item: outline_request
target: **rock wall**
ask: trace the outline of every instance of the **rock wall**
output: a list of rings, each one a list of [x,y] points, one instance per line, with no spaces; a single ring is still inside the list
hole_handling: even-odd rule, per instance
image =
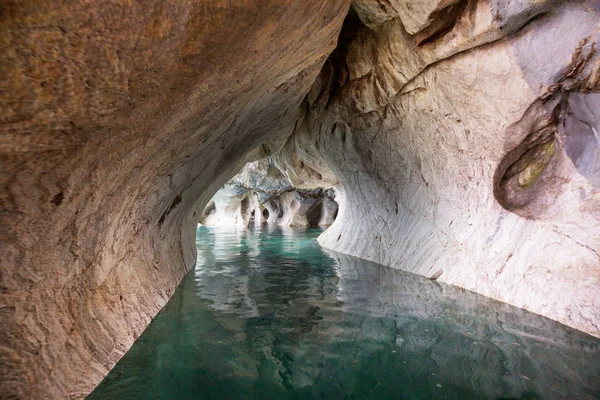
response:
[[[0,163],[1,169],[0,258],[1,268],[0,321],[0,392],[3,398],[81,398],[91,391],[144,329],[195,261],[195,229],[198,215],[210,198],[248,159],[268,155],[272,149],[264,143],[289,135],[302,110],[299,106],[335,45],[349,5],[349,0],[316,1],[308,0],[223,1],[203,0],[123,2],[83,1],[70,2],[40,1],[3,2],[0,6]],[[249,151],[262,145],[257,155]]]
[[[600,2],[406,1],[356,0],[342,30],[340,42],[307,96],[307,113],[282,152],[320,154],[320,159],[303,166],[325,176],[332,173],[341,181],[340,213],[334,224],[318,240],[325,247],[433,278],[539,313],[600,337],[600,189],[598,183],[600,160],[599,56],[596,48],[600,42]],[[290,156],[280,157],[284,168],[297,169]],[[405,5],[421,5],[408,13]]]

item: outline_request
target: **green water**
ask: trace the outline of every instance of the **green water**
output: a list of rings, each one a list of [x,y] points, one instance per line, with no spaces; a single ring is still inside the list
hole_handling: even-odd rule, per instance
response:
[[[600,398],[600,341],[552,321],[462,290],[366,261],[322,250],[315,241],[321,230],[236,230],[198,228],[198,266],[187,275],[171,299],[117,365],[88,398],[95,399],[585,399]]]

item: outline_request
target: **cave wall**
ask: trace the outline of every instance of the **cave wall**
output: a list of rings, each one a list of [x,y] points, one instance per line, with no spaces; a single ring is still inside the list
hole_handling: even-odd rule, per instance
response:
[[[350,3],[346,0],[320,1],[176,1],[112,2],[7,1],[0,4],[0,99],[1,231],[0,358],[2,398],[81,398],[91,391],[134,341],[165,302],[195,260],[195,230],[198,214],[216,190],[248,161],[273,151],[266,142],[289,135],[301,112],[300,104],[335,44]],[[259,146],[258,154],[249,153]]]
[[[339,35],[350,1],[238,1],[57,2],[5,1],[0,6],[0,164],[2,169],[0,199],[0,319],[0,392],[8,398],[80,398],[91,390],[123,354],[165,302],[195,259],[194,231],[199,214],[211,197],[245,162],[273,154],[276,163],[295,187],[336,186],[340,209],[336,221],[319,240],[326,247],[454,284],[538,313],[600,337],[600,193],[598,189],[598,51],[599,1],[356,0]]]
[[[308,111],[302,124],[307,128],[297,129],[282,151],[321,154],[319,162],[294,163],[291,156],[280,156],[284,168],[335,175],[341,183],[339,217],[318,240],[325,247],[453,284],[532,311],[600,337],[600,189],[597,183],[600,108],[594,107],[598,98],[600,61],[596,48],[600,40],[600,9],[598,1],[571,2],[427,1],[432,11],[409,30],[402,5],[418,3],[403,1],[356,0],[342,31],[339,44],[307,96]]]

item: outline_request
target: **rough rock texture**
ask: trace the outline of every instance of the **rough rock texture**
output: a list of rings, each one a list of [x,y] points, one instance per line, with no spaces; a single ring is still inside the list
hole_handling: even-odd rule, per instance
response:
[[[440,1],[408,2],[427,6],[431,14],[423,19],[420,10],[408,16],[392,2],[356,0],[341,34],[340,43],[307,96],[307,114],[282,151],[320,153],[321,160],[310,164],[317,174],[333,174],[340,180],[340,213],[334,224],[319,238],[322,246],[444,281],[535,312],[600,337],[600,190],[598,186],[599,78],[600,11],[599,2],[542,2],[463,1],[459,11],[436,14]]]
[[[250,150],[272,139],[288,136],[301,111],[300,104],[336,43],[350,1],[276,0],[252,1],[177,0],[132,2],[76,1],[10,1],[0,4],[0,153],[1,179],[0,284],[0,393],[7,398],[81,398],[93,388],[127,349],[169,297],[195,259],[194,235],[198,214],[211,197],[244,163]]]

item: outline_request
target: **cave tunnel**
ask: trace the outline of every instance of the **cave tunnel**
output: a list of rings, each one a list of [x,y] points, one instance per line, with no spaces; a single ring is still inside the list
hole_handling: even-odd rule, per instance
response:
[[[411,0],[310,0],[111,2],[6,1],[0,4],[0,163],[1,167],[0,216],[0,397],[13,399],[118,398],[394,398],[400,393],[407,398],[597,398],[600,391],[600,78],[600,6],[597,1]]]
[[[335,199],[336,195],[336,190],[332,182],[319,181],[313,182],[308,189],[306,183],[302,181],[304,188],[295,187],[287,176],[283,167],[277,167],[272,157],[248,163],[232,178],[222,186],[209,202],[200,216],[200,224],[208,226],[230,226],[247,227],[252,224],[259,226],[264,223],[292,227],[329,226],[334,222],[338,209],[338,204]],[[308,168],[301,162],[304,169]]]

